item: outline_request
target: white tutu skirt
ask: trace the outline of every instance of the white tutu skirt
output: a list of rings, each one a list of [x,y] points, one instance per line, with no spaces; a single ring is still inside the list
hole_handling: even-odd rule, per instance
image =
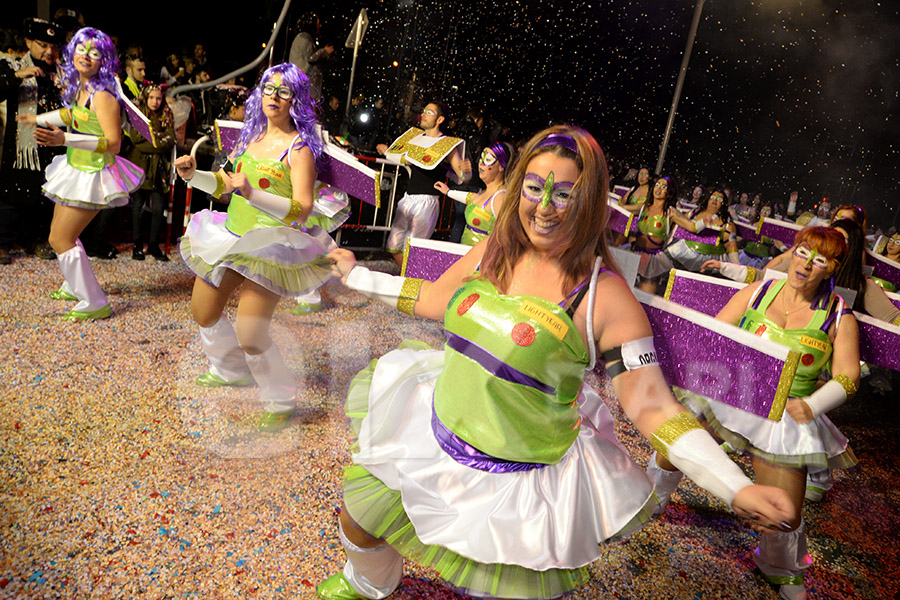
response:
[[[337,246],[330,236],[319,227],[308,228],[304,231],[287,227],[269,227],[250,230],[241,237],[232,233],[225,227],[227,213],[204,210],[193,216],[179,246],[181,257],[192,271],[211,285],[218,287],[226,270],[230,269],[279,295],[295,297],[320,287],[331,277],[331,261],[324,256]]]
[[[66,155],[59,155],[54,158],[46,170],[46,180],[42,189],[44,195],[54,202],[66,206],[96,210],[127,205],[129,201],[129,194],[141,186],[144,180],[144,171],[126,159],[116,156],[113,163],[96,172],[86,172],[75,168],[68,164]]]
[[[358,447],[352,460],[392,490],[399,490],[403,507],[421,544],[442,547],[477,563],[513,565],[537,571],[580,568],[600,557],[600,543],[613,537],[630,533],[646,520],[647,511],[656,503],[651,481],[616,441],[612,416],[598,394],[586,385],[580,397],[581,430],[576,440],[559,463],[526,471],[493,473],[461,465],[440,448],[432,430],[432,400],[436,378],[443,368],[443,351],[399,349],[378,360],[369,386],[352,386],[346,409],[352,417],[366,412],[364,405],[356,412],[353,405],[367,402],[367,413],[358,425]],[[352,502],[347,501],[348,510],[357,519]]]
[[[705,418],[716,434],[734,448],[763,458],[774,464],[787,467],[850,468],[859,462],[848,445],[848,440],[826,416],[820,416],[805,424],[798,424],[786,411],[780,421],[773,421],[725,404],[682,390],[676,390],[676,396],[682,404],[696,416]]]

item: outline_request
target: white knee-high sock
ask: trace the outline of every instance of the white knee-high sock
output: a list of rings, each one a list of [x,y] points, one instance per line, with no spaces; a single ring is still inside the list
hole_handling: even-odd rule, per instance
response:
[[[245,353],[245,360],[260,389],[260,397],[264,410],[272,412],[284,412],[294,410],[296,406],[296,397],[298,389],[293,375],[285,363],[276,345],[272,343],[263,353],[254,355]]]
[[[348,559],[343,572],[345,577],[355,590],[362,595],[373,600],[385,598],[393,592],[399,584],[402,577],[403,560],[401,555],[389,545],[385,543],[373,548],[362,548],[352,543],[340,528],[339,532],[341,541]]]
[[[93,312],[107,305],[108,301],[94,274],[88,257],[80,241],[76,239],[76,246],[62,253],[57,256],[59,266],[65,280],[64,288],[78,298],[79,301],[73,309],[79,312]]]
[[[202,348],[210,363],[209,372],[228,382],[235,381],[249,375],[250,371],[245,360],[245,355],[238,342],[234,329],[227,317],[223,314],[217,322],[210,327],[199,327]]]
[[[754,560],[762,573],[772,578],[793,577],[800,576],[812,563],[807,551],[807,539],[804,522],[802,520],[798,528],[790,532],[772,532],[761,534],[758,548],[754,552]]]

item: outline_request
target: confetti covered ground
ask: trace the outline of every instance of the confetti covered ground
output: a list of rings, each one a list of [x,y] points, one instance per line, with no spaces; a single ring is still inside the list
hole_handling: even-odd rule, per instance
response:
[[[335,283],[324,288],[326,310],[305,317],[290,314],[291,302],[281,302],[271,332],[302,385],[299,417],[281,434],[254,433],[255,388],[222,391],[199,388],[192,382],[206,367],[188,305],[192,279],[180,262],[130,261],[126,246],[117,260],[92,262],[114,308],[113,318],[97,323],[67,323],[60,318],[71,305],[46,296],[61,283],[57,263],[15,254],[13,265],[0,267],[0,398],[0,598],[314,598],[314,584],[342,567],[344,559],[336,528],[342,466],[348,464],[350,432],[341,408],[345,391],[354,373],[407,338],[440,345],[442,338],[438,324],[395,313]],[[900,590],[898,571],[898,420],[894,396],[877,396],[865,385],[853,403],[834,411],[834,420],[851,439],[862,464],[852,473],[841,473],[825,502],[804,508],[814,565],[806,576],[810,598],[895,598]],[[663,520],[652,523],[628,540],[604,546],[603,558],[592,566],[594,581],[571,598],[706,598],[773,599],[778,595],[751,571],[755,536],[725,511],[722,504],[692,484],[682,484]],[[394,599],[457,598],[431,571],[408,566]],[[591,374],[588,381],[604,393],[617,418],[619,437],[638,462],[645,465],[650,450],[611,399],[606,378]],[[369,266],[390,271],[389,261],[372,261]]]

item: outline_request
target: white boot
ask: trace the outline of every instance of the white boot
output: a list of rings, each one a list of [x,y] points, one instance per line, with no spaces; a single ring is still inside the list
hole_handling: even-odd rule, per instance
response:
[[[398,586],[402,577],[403,560],[401,555],[389,545],[385,543],[373,548],[361,548],[352,543],[345,535],[341,527],[340,532],[340,538],[348,558],[343,573],[345,578],[360,595],[372,599],[380,599],[385,598],[393,592]]]
[[[806,484],[805,499],[812,502],[820,502],[833,485],[834,481],[832,471],[827,468],[818,469],[812,468],[808,469]]]
[[[753,556],[756,563],[764,578],[769,582],[778,586],[781,597],[787,600],[806,600],[806,595],[803,579],[803,571],[812,564],[807,552],[807,540],[803,520],[795,531],[788,532],[773,532],[761,534],[759,545]]]
[[[658,506],[654,508],[652,515],[655,517],[660,515],[664,512],[672,494],[678,486],[683,477],[682,471],[668,471],[660,467],[656,460],[658,453],[654,452],[649,459],[646,472],[650,477],[654,484],[657,497],[659,501]]]
[[[235,386],[244,386],[252,384],[252,379],[249,368],[245,360],[245,355],[239,344],[234,330],[230,322],[223,314],[217,322],[210,327],[199,327],[201,344],[202,348],[210,363],[209,371],[197,377],[196,383],[204,387]]]
[[[111,315],[111,310],[107,299],[94,274],[88,257],[80,241],[76,239],[76,246],[58,255],[57,259],[65,281],[62,289],[74,296],[78,301],[75,307],[64,317],[69,320],[90,320],[106,318]]]
[[[245,360],[260,389],[260,397],[264,410],[268,413],[293,413],[296,409],[296,398],[298,390],[294,376],[284,362],[276,345],[272,343],[263,353],[254,355],[245,354]]]

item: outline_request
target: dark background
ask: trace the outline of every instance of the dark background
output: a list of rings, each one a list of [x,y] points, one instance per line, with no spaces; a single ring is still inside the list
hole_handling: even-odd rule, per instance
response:
[[[898,202],[898,87],[900,83],[900,3],[864,0],[708,0],[704,7],[663,172],[678,172],[687,182],[728,183],[740,191],[761,192],[766,201],[785,201],[790,190],[799,190],[805,208],[828,196],[834,204],[855,202],[870,210],[870,221],[885,228],[895,222]],[[338,53],[325,70],[324,92],[346,101],[353,51],[343,46],[359,8],[367,7],[370,23],[357,63],[353,94],[382,95],[389,106],[420,102],[438,94],[459,118],[471,104],[483,104],[490,117],[509,128],[509,138],[518,141],[551,122],[565,121],[587,127],[619,166],[656,165],[695,4],[689,0],[547,1],[338,0],[320,3],[294,1],[285,25],[293,25],[302,13],[315,8],[324,24],[318,43],[334,43]],[[82,11],[87,23],[119,37],[120,45],[142,44],[153,75],[165,54],[205,44],[215,77],[252,61],[261,51],[284,3],[268,0],[240,3],[184,2],[128,3],[99,1],[50,3],[51,12],[62,5]],[[23,17],[36,14],[37,3],[18,3],[3,10],[2,25],[17,27]],[[275,63],[285,59],[292,33],[283,29],[274,45]]]

